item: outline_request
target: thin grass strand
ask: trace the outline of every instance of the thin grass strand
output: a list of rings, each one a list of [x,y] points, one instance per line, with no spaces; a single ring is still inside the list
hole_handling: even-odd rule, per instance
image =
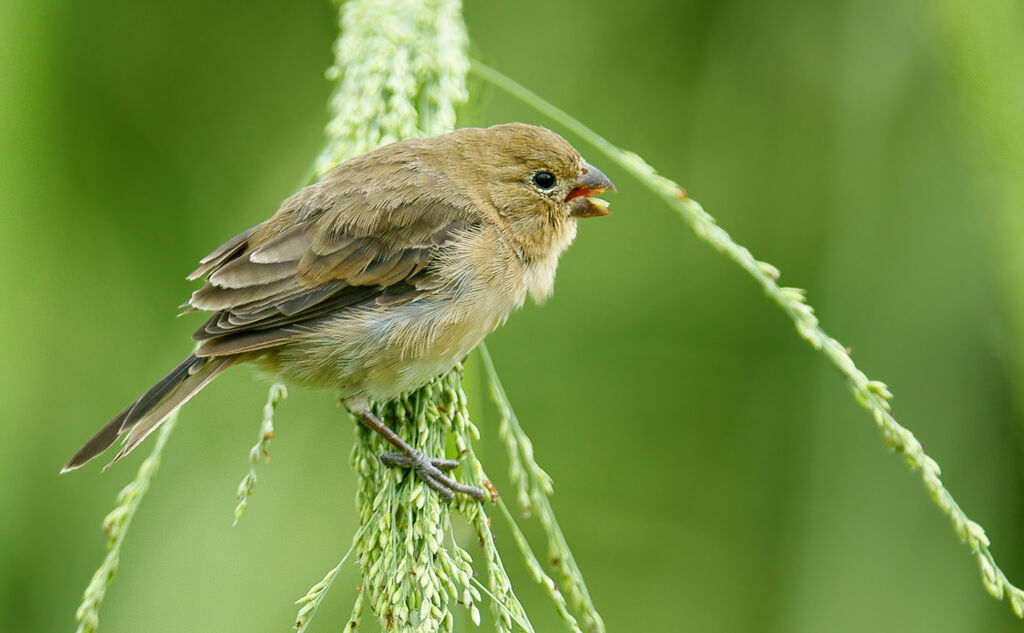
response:
[[[178,410],[175,410],[161,426],[151,453],[141,464],[135,478],[118,493],[116,507],[104,518],[103,529],[108,538],[107,546],[108,552],[83,593],[83,600],[76,612],[76,618],[78,622],[77,633],[94,633],[98,628],[100,610],[107,590],[116,576],[119,566],[121,548],[133,519],[158,470],[165,445],[177,422]]]

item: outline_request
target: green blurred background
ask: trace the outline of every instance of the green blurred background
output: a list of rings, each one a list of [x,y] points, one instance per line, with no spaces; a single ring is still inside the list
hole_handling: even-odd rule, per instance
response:
[[[743,0],[475,2],[464,7],[474,52],[677,179],[745,246],[783,270],[782,283],[805,287],[827,330],[853,349],[854,360],[896,392],[895,410],[944,468],[944,479],[968,513],[988,529],[997,559],[1011,578],[1024,583],[1022,424],[1024,340],[1024,9],[1014,0],[748,2]],[[556,486],[555,508],[611,631],[1012,631],[1023,625],[983,591],[973,559],[831,368],[803,342],[745,274],[695,238],[676,216],[587,145],[577,143],[619,185],[611,217],[587,222],[561,265],[555,297],[542,307],[528,306],[488,340],[507,389]],[[300,184],[321,144],[336,16],[326,0],[278,2],[2,0],[0,4],[0,282],[2,286],[0,389],[0,629],[17,632],[70,631],[81,592],[104,553],[99,523],[147,450],[103,474],[97,466],[59,478],[56,471],[81,442],[189,351],[195,317],[174,319],[175,307],[195,287],[183,277],[212,246],[267,216]],[[225,375],[188,406],[129,538],[102,616],[102,631],[288,631],[299,596],[338,560],[354,529],[351,425],[328,392],[297,392],[279,409],[272,464],[263,468],[247,517],[232,529],[233,496],[257,430],[266,388],[242,368]],[[547,120],[510,98],[477,83],[463,124]],[[507,563],[540,631],[560,631],[555,612],[528,579],[507,537]],[[313,630],[340,631],[359,580],[351,568],[329,596]],[[505,468],[491,408],[476,402],[491,472]]]

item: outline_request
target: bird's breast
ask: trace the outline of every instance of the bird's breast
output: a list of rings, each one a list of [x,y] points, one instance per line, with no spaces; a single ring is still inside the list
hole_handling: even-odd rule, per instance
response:
[[[342,397],[363,396],[379,400],[387,400],[419,387],[452,368],[523,303],[528,291],[527,273],[518,259],[501,243],[496,233],[483,229],[469,232],[445,246],[431,267],[437,288],[406,304],[368,307],[342,314],[318,328],[315,334],[278,354],[276,358],[285,373],[307,383],[340,388]]]
[[[422,299],[386,312],[377,313],[368,320],[366,334],[374,350],[362,355],[367,372],[364,387],[371,398],[383,400],[422,386],[436,376],[449,370],[504,321],[513,309],[523,302],[516,297],[489,287],[463,287],[449,295]]]

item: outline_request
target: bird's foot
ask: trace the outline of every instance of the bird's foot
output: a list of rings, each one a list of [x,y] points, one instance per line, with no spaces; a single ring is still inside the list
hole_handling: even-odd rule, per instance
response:
[[[443,473],[453,470],[459,466],[459,462],[455,460],[429,458],[420,451],[411,448],[411,454],[393,453],[384,453],[380,455],[381,462],[387,466],[401,468],[412,469],[416,475],[437,492],[448,504],[454,500],[454,494],[465,494],[481,502],[492,498],[484,489],[462,484]]]

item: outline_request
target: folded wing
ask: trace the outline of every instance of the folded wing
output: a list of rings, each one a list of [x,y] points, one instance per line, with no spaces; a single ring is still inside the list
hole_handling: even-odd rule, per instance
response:
[[[431,264],[442,247],[463,232],[473,230],[474,223],[460,209],[442,208],[435,202],[418,211],[413,205],[381,211],[376,222],[348,223],[328,213],[305,213],[297,223],[267,238],[258,226],[226,242],[205,259],[189,278],[207,277],[205,285],[194,293],[186,305],[190,308],[214,312],[192,337],[201,343],[196,353],[199,357],[235,355],[285,344],[319,321],[356,306],[413,301],[434,287]]]

